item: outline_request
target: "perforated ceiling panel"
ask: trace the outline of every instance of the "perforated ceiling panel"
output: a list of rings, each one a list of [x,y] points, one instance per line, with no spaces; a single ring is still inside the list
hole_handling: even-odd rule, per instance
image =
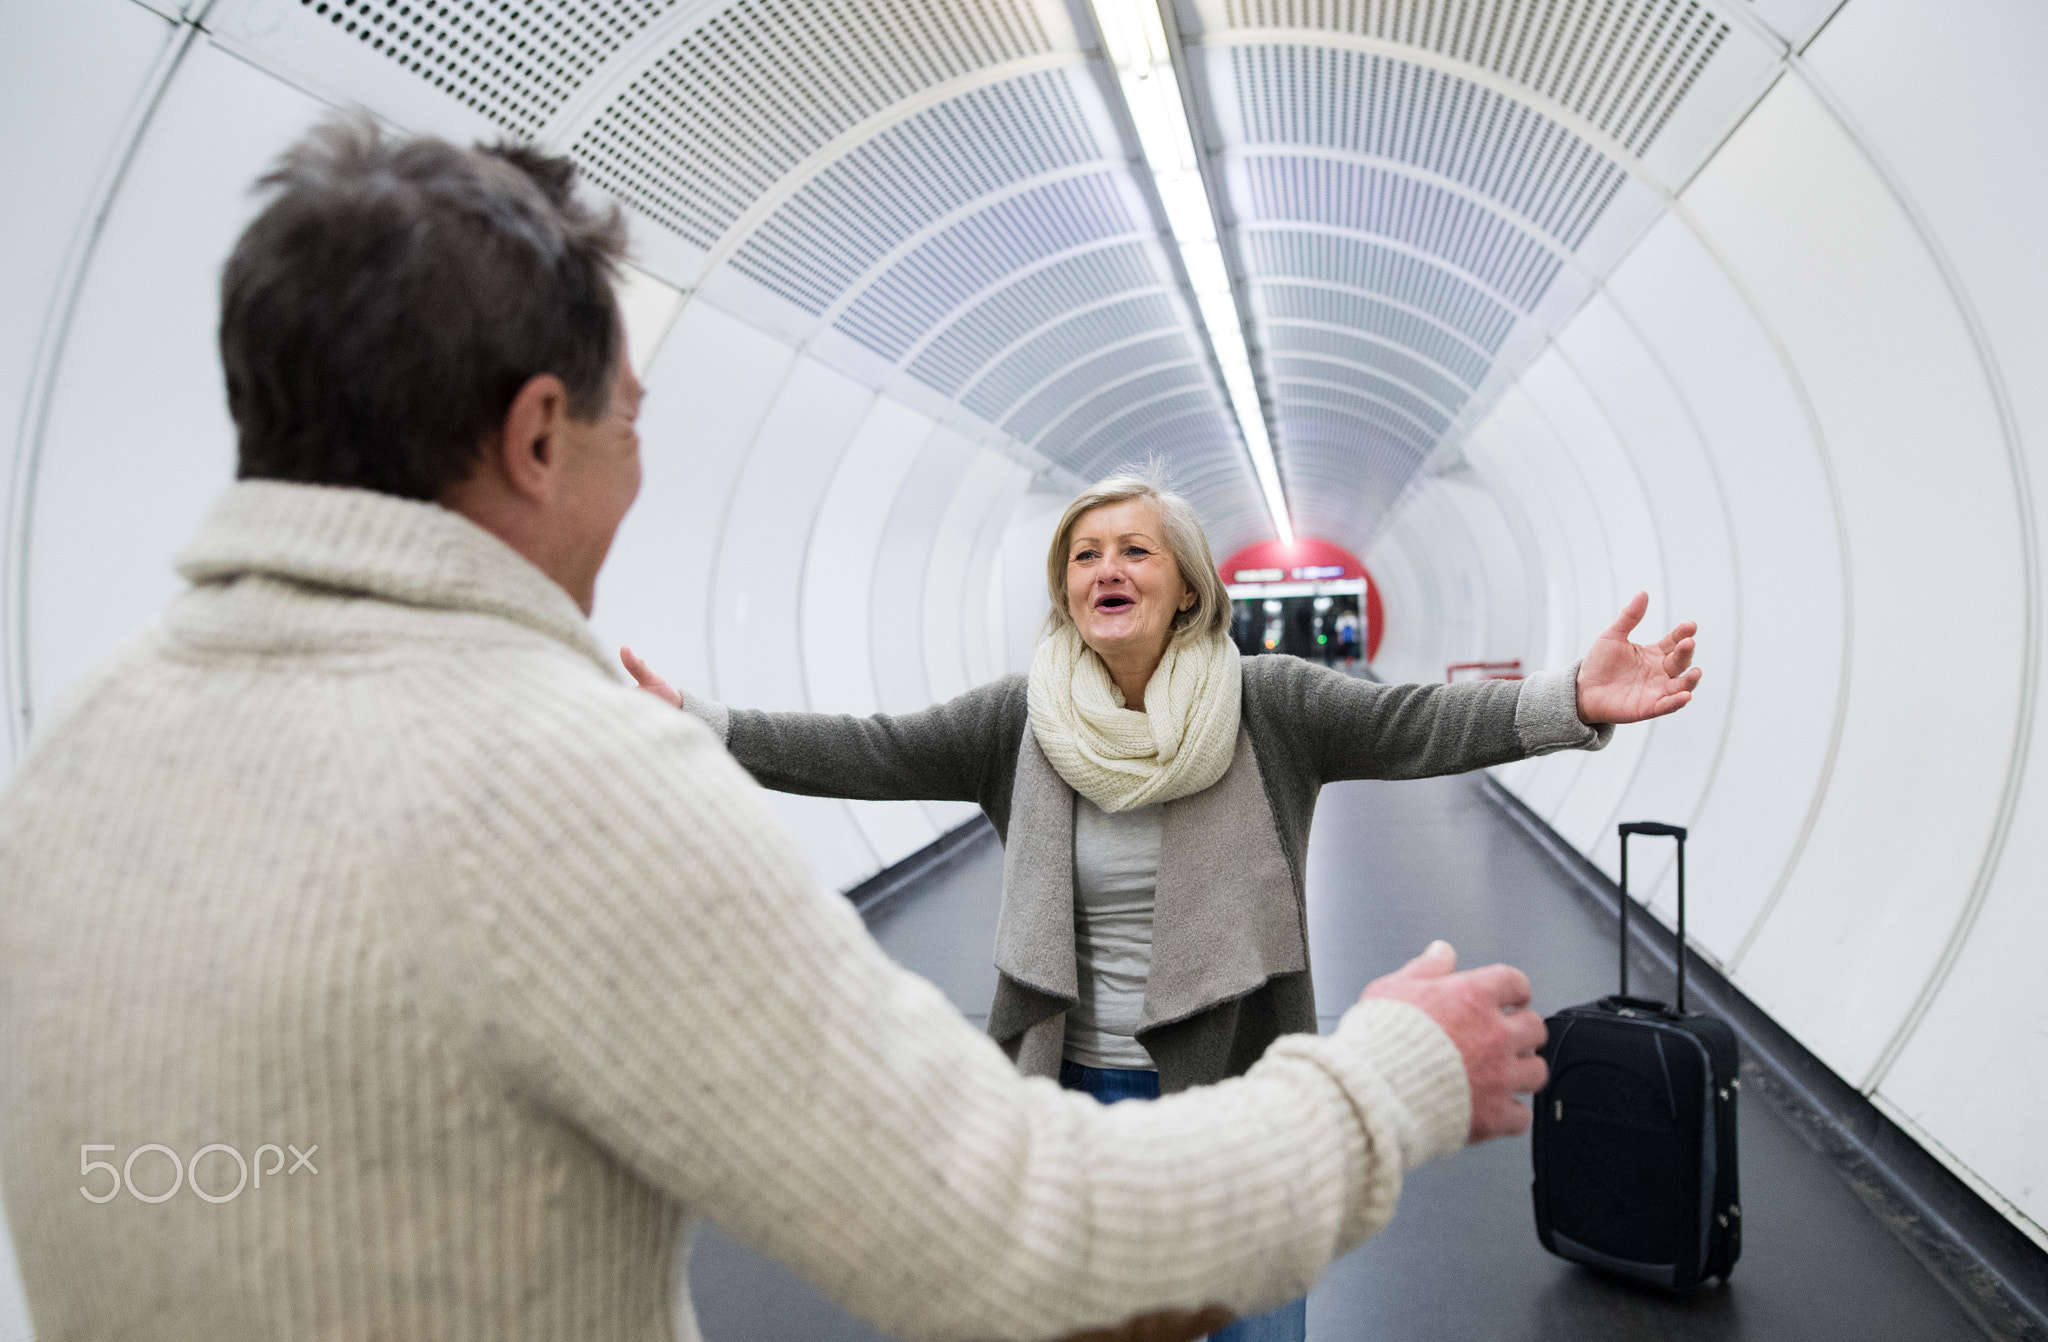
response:
[[[1570,246],[1576,246],[1626,177],[1622,169],[1582,139],[1532,108],[1455,76],[1380,56],[1292,44],[1233,48],[1230,54],[1242,117],[1243,143],[1305,146],[1408,164],[1475,191]]]
[[[1160,452],[1208,509],[1220,543],[1256,539],[1264,520],[1241,440],[1131,144],[1121,142],[1113,81],[1080,63],[1094,37],[1085,5],[1046,0],[300,0],[307,12],[518,135],[569,147],[591,180],[711,260],[691,301],[717,301],[957,421],[1085,475]],[[1590,281],[1588,254],[1613,255],[1632,175],[1669,126],[1658,164],[1708,133],[1695,90],[1726,89],[1731,28],[1698,0],[1172,0],[1162,12],[1182,30],[1201,146],[1222,196],[1226,250],[1250,297],[1251,348],[1298,525],[1360,547],[1424,455],[1487,402]]]
[[[1398,249],[1363,239],[1332,234],[1263,229],[1243,232],[1243,250],[1249,272],[1257,276],[1305,280],[1325,288],[1371,293],[1424,314],[1466,337],[1490,355],[1498,350],[1515,323],[1515,312],[1449,268]]]
[[[299,0],[304,8],[330,21],[338,32],[356,39],[514,134],[536,136],[561,105],[614,53],[675,4],[676,0],[443,0]]]
[[[1191,447],[1202,446],[1227,457],[1238,457],[1236,436],[1218,413],[1220,401],[1207,387],[1166,396],[1108,421],[1071,446],[1067,462],[1083,475],[1098,476],[1125,464],[1146,461],[1156,457],[1169,461],[1185,459]]]
[[[959,316],[927,344],[908,367],[913,376],[949,395],[1030,333],[1058,321],[1064,313],[1131,290],[1156,286],[1162,280],[1144,246],[1134,241],[1103,246],[1026,271]]]
[[[1647,149],[1730,33],[1728,26],[1695,0],[1225,0],[1229,25],[1240,28],[1306,28],[1376,38],[1448,56],[1493,72],[1569,109],[1639,154]]]
[[[1045,444],[1063,463],[1085,477],[1099,476],[1123,465],[1158,454],[1177,464],[1185,464],[1196,449],[1210,443],[1230,457],[1242,457],[1235,430],[1226,417],[1221,397],[1196,366],[1183,366],[1160,370],[1118,384],[1104,400],[1108,413],[1090,417],[1091,423],[1069,426],[1058,442]],[[1170,439],[1156,430],[1165,425],[1178,425]]]
[[[1101,408],[1089,403],[1108,394],[1112,383],[1118,405],[1173,386],[1198,385],[1206,379],[1206,370],[1196,366],[1196,348],[1186,335],[1176,330],[1117,347],[1084,360],[1039,387],[1001,422],[1004,428],[1026,442],[1032,442],[1057,422],[1083,418],[1086,423],[1101,418]]]
[[[1094,355],[1096,351],[1178,326],[1178,311],[1162,291],[1118,300],[1065,319],[1037,335],[993,364],[962,399],[969,407],[990,420],[1000,420],[1006,410],[1031,389],[1061,370]]]
[[[734,258],[735,267],[810,311],[821,312],[892,249],[933,222],[1006,187],[1063,168],[1099,160],[1102,154],[1074,101],[1065,72],[1052,71],[1011,80],[949,100],[867,141],[822,171],[754,231]]]
[[[595,180],[700,247],[710,248],[752,203],[814,151],[879,112],[926,89],[978,69],[1049,50],[1047,35],[1031,6],[995,0],[742,0],[708,19],[647,68],[578,139],[573,151]]]
[[[1100,174],[1059,181],[1004,199],[918,245],[867,286],[837,324],[840,330],[892,359],[898,359],[945,316],[1015,271],[1058,253],[1105,239],[1131,236],[1138,228],[1112,175]]]
[[[1246,215],[1250,220],[1321,224],[1351,233],[1387,237],[1439,258],[1483,284],[1493,294],[1525,310],[1532,309],[1562,265],[1560,259],[1528,233],[1499,214],[1471,200],[1408,175],[1341,161],[1293,156],[1252,158],[1245,161]]]
[[[1386,381],[1403,392],[1395,401],[1427,420],[1440,420],[1439,428],[1446,427],[1470,393],[1439,370],[1393,344],[1332,327],[1290,322],[1273,324],[1270,348],[1274,353],[1291,352],[1332,361],[1347,370]]]
[[[1374,335],[1409,348],[1459,382],[1458,400],[1481,383],[1491,366],[1484,350],[1449,327],[1405,308],[1377,298],[1304,284],[1268,281],[1261,289],[1264,314],[1269,322],[1297,321],[1346,328]]]

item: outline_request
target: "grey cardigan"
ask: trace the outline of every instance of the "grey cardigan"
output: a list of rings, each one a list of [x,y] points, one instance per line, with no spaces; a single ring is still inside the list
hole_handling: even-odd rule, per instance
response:
[[[1305,858],[1316,797],[1325,782],[1365,778],[1414,778],[1465,771],[1568,748],[1601,748],[1613,729],[1581,724],[1576,713],[1575,666],[1520,681],[1394,686],[1356,679],[1291,656],[1259,655],[1243,662],[1241,728],[1233,761],[1217,784],[1164,805],[1151,972],[1138,1039],[1157,1063],[1163,1092],[1239,1075],[1282,1033],[1317,1030],[1305,924]],[[868,717],[732,710],[690,697],[684,705],[722,734],[731,753],[763,786],[779,791],[846,798],[960,800],[978,803],[1005,844],[1004,890],[995,953],[999,981],[987,1028],[1027,1073],[1056,1073],[1064,1043],[1064,1013],[1078,998],[1073,885],[1073,790],[1054,772],[1028,727],[1027,678],[1013,674],[919,713]]]

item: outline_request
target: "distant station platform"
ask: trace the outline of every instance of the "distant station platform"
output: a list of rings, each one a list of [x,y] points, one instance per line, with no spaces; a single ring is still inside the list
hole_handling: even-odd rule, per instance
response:
[[[1987,1335],[1858,1197],[1827,1158],[1805,1143],[1767,1102],[1747,1096],[1741,1119],[1745,1251],[1730,1282],[1675,1296],[1618,1283],[1545,1254],[1532,1231],[1528,1140],[1501,1140],[1412,1173],[1390,1229],[1335,1264],[1309,1299],[1311,1342],[1463,1342],[1478,1337],[1576,1342],[1647,1342],[1654,1339],[1779,1342],[1981,1339]],[[1485,796],[1475,779],[1336,784],[1323,792],[1309,858],[1309,921],[1320,1013],[1327,1030],[1372,978],[1397,967],[1435,936],[1453,940],[1466,967],[1502,960],[1527,970],[1544,1013],[1612,991],[1615,964],[1613,920],[1574,889],[1573,878]],[[870,928],[893,957],[936,983],[976,1024],[983,1022],[996,979],[990,961],[1000,892],[1001,854],[990,832],[869,911]],[[780,1266],[755,1257],[706,1227],[700,1230],[689,1276],[706,1342],[856,1342],[881,1335],[845,1315]]]

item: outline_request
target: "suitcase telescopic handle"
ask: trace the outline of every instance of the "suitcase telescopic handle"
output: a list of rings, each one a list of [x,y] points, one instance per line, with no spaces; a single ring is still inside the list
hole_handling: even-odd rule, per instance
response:
[[[1628,840],[1631,835],[1639,835],[1675,838],[1677,846],[1677,963],[1674,1009],[1682,1015],[1684,1007],[1686,938],[1685,859],[1686,828],[1659,822],[1640,821],[1621,823],[1618,827],[1620,842],[1620,944],[1619,949],[1620,995],[1628,996],[1628,914],[1631,901],[1628,892]]]

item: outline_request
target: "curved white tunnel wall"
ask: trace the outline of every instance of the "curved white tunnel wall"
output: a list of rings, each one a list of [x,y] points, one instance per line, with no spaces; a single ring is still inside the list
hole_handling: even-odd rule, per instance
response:
[[[1637,587],[1651,591],[1650,625],[1699,619],[1708,680],[1681,716],[1621,733],[1604,754],[1555,756],[1500,771],[1563,835],[1612,870],[1614,821],[1649,816],[1693,825],[1694,939],[1785,1025],[2017,1215],[2048,1222],[2048,1007],[2030,990],[2048,934],[2048,811],[2036,747],[2038,445],[2048,441],[2048,263],[2027,225],[2048,207],[2048,117],[2036,92],[2048,21],[2036,7],[1971,0],[1935,17],[1903,0],[1852,0],[1460,442],[1430,460],[1367,556],[1388,604],[1382,675],[1435,680],[1452,661],[1518,657],[1535,667],[1576,658]],[[17,43],[0,44],[0,116],[37,132],[0,138],[7,180],[36,183],[36,209],[8,208],[0,356],[14,512],[8,545],[26,544],[26,583],[9,588],[9,673],[37,721],[177,589],[169,561],[233,471],[212,330],[218,265],[251,210],[246,185],[328,105],[317,95],[129,0],[9,8]],[[700,293],[685,304],[648,276],[632,321],[646,383],[645,484],[598,591],[598,630],[637,649],[680,686],[750,707],[904,712],[1028,663],[1050,524],[1075,481],[998,434],[976,436],[944,398],[898,397],[842,347]],[[823,881],[843,888],[913,851],[971,812],[960,803],[856,803],[780,798]],[[353,95],[407,126],[472,139],[493,129],[465,108],[368,74]],[[643,229],[649,267],[681,283],[674,245]],[[1198,474],[1224,500],[1245,470],[1221,457]],[[1219,554],[1257,524],[1241,511],[1217,521]],[[1638,882],[1671,915],[1661,855]],[[97,232],[92,207],[125,161]],[[1049,253],[1039,277],[1088,258]]]
[[[2036,781],[2038,547],[2031,529],[2048,421],[2041,311],[2048,283],[2037,240],[2021,224],[2048,191],[2048,115],[2015,79],[2048,49],[2048,23],[2026,7],[1974,4],[1931,25],[1926,11],[1894,0],[1858,0],[1840,14],[1463,445],[1464,458],[1493,481],[1532,576],[1528,612],[1548,634],[1523,644],[1536,665],[1575,657],[1635,586],[1652,591],[1651,626],[1697,618],[1708,677],[1694,706],[1591,757],[1559,756],[1501,769],[1502,779],[1612,873],[1616,820],[1653,817],[1692,825],[1690,934],[1753,998],[2038,1235],[2048,1216],[2048,1163],[2037,1137],[2048,1106],[2048,1008],[2016,985],[2036,980],[2048,930],[2048,805]],[[1469,529],[1442,524],[1448,482],[1424,478],[1370,560],[1403,593],[1401,575],[1478,569]],[[1506,655],[1511,645],[1483,630],[1462,643],[1404,629],[1398,646],[1440,646],[1440,661]],[[1674,914],[1666,855],[1637,875],[1668,922]],[[1462,629],[1468,612],[1421,613],[1438,630]]]

